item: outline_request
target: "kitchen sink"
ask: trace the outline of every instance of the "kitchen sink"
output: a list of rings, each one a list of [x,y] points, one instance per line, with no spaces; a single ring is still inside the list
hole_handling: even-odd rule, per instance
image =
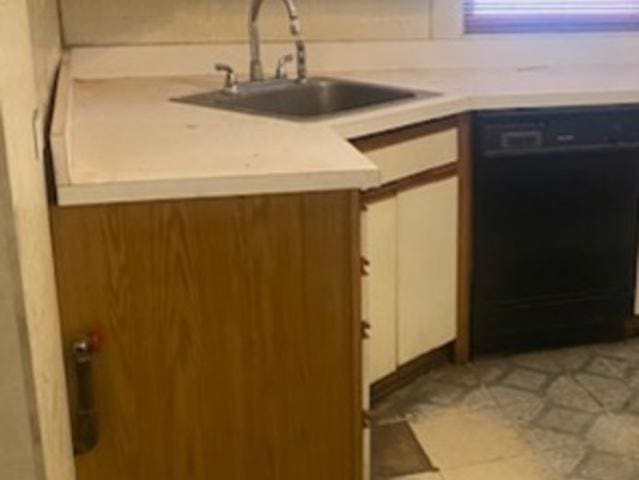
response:
[[[302,82],[291,80],[272,80],[240,84],[235,91],[222,90],[173,99],[174,101],[206,107],[238,111],[253,114],[280,117],[299,120],[311,120],[367,108],[420,98],[427,98],[441,96],[436,92],[411,90],[339,79],[319,77],[313,77]]]

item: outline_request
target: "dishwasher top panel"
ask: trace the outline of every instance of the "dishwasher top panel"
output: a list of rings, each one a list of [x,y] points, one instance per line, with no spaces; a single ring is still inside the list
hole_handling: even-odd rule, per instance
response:
[[[553,152],[567,152],[618,149],[622,148],[639,149],[639,105],[614,107],[514,110],[477,113],[476,147],[483,156],[492,156],[534,154]]]

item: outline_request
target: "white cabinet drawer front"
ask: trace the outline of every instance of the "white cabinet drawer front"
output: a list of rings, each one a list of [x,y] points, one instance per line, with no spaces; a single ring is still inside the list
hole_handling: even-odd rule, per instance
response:
[[[456,339],[457,298],[458,201],[458,181],[456,177],[399,193],[397,222],[398,236],[398,359],[400,365]]]
[[[451,128],[446,130],[368,151],[366,155],[380,168],[383,184],[396,180],[453,162],[458,161],[458,128]]]

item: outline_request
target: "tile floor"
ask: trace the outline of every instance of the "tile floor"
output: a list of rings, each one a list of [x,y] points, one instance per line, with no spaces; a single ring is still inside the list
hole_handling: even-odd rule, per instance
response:
[[[639,338],[626,342],[564,349],[477,361],[467,366],[445,366],[428,373],[375,406],[372,417],[377,425],[407,421],[432,463],[440,471],[400,477],[377,477],[416,480],[639,480]]]

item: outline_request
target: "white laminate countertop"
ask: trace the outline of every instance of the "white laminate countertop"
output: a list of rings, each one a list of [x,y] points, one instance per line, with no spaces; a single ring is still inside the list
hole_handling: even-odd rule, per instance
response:
[[[108,78],[74,77],[67,58],[62,70],[51,139],[54,159],[58,201],[61,206],[171,199],[346,189],[366,189],[379,184],[378,170],[369,160],[350,145],[349,139],[415,123],[478,109],[639,103],[639,65],[580,66],[516,68],[376,71],[332,74],[340,77],[441,92],[441,97],[397,104],[310,123],[299,123],[176,103],[171,98],[220,88],[220,77],[190,75]]]

